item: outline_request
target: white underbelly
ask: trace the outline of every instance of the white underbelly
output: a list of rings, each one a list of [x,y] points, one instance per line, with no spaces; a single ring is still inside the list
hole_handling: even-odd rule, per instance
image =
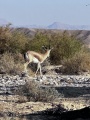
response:
[[[34,63],[38,63],[40,61],[38,59],[34,57],[32,61]]]

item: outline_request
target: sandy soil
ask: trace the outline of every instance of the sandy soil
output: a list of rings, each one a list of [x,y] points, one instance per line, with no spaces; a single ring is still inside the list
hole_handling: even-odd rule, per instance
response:
[[[4,97],[6,96],[0,96],[0,110],[1,114],[3,112],[7,113],[5,112],[12,112],[18,115],[19,114],[25,114],[34,113],[38,111],[42,111],[50,108],[54,108],[55,107],[59,104],[66,109],[70,110],[74,110],[83,108],[87,106],[90,106],[90,99],[84,98],[79,98],[81,97],[77,98],[61,98],[58,100],[50,103],[40,102],[26,102],[26,98],[22,98],[23,100],[23,102],[18,101],[20,100],[20,96],[10,96]]]

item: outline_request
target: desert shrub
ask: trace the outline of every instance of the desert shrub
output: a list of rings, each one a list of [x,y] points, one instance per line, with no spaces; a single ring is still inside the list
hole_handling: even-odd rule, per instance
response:
[[[9,24],[5,26],[1,26],[0,29],[0,53],[3,53],[7,51],[9,47],[10,37],[11,39],[11,34],[9,26]]]
[[[54,43],[55,46],[53,50],[53,52],[51,52],[51,57],[50,55],[51,63],[54,64],[61,64],[61,61],[66,58],[66,59],[72,57],[75,53],[80,51],[82,47],[82,43],[74,37],[73,36],[69,36],[65,31],[61,36],[62,37],[58,36],[59,38],[56,40],[54,40],[55,44]]]
[[[12,53],[15,54],[23,53],[27,51],[28,50],[33,50],[38,52],[41,51],[43,45],[47,46],[48,48],[49,44],[49,42],[54,49],[51,51],[50,60],[51,64],[57,65],[62,63],[60,62],[64,60],[64,65],[67,62],[70,62],[71,59],[74,59],[75,56],[74,55],[81,50],[82,46],[82,43],[78,40],[75,37],[71,36],[65,31],[61,34],[57,33],[53,33],[41,32],[38,31],[33,38],[29,40],[27,36],[25,36],[25,34],[19,31],[11,30],[8,24],[4,27],[0,27],[0,53],[2,53],[1,58],[0,65],[1,63],[0,70],[1,70],[5,68],[5,71],[9,72],[7,73],[12,73],[16,71],[14,70],[19,71],[16,69],[20,69],[21,71],[22,64],[21,66],[21,62],[23,58],[22,56],[20,60],[19,60],[17,55],[12,56]],[[8,51],[10,53],[6,54],[8,53],[4,53]],[[43,52],[45,52],[44,50]],[[10,56],[10,60],[9,58]],[[6,67],[7,65],[7,69]],[[65,60],[66,58],[66,61]]]
[[[81,73],[90,71],[90,52],[82,51],[81,51],[77,53],[72,57],[68,59],[63,60],[62,65],[63,63],[64,69],[64,71],[63,72],[67,74],[80,74]]]
[[[23,95],[26,95],[28,100],[31,101],[38,101],[47,102],[52,101],[61,96],[62,95],[58,93],[57,90],[56,90],[53,88],[43,88],[39,86],[37,82],[33,81],[29,81],[21,88],[19,88],[19,91],[22,91]]]
[[[34,37],[30,42],[29,40],[26,48],[27,50],[31,50],[39,52],[42,51],[42,46],[45,46],[43,45],[48,46],[49,45],[48,38],[46,34],[39,32],[37,32]]]
[[[31,50],[39,52],[42,51],[42,46],[44,45],[48,47],[50,43],[51,47],[55,48],[51,51],[50,59],[51,63],[52,64],[61,64],[61,60],[65,59],[66,58],[72,57],[76,52],[80,51],[81,47],[82,47],[82,43],[73,36],[70,36],[65,30],[62,34],[56,33],[51,33],[53,34],[49,33],[37,32],[31,41],[30,42],[29,40],[26,48],[27,50]],[[44,50],[43,53],[45,52]]]
[[[0,70],[1,74],[2,72],[10,74],[20,74],[23,70],[23,64],[20,62],[15,62],[14,57],[16,56],[12,57],[14,56],[10,53],[6,53],[8,52],[5,53],[0,56]]]
[[[25,52],[26,47],[27,42],[28,44],[28,37],[23,33],[19,31],[12,30],[10,27],[10,25],[8,25],[0,27],[0,53],[2,53],[2,54],[8,51],[12,53],[14,53],[18,52],[23,53],[24,50]]]
[[[9,43],[9,52],[16,53],[23,53],[25,50],[25,48],[28,42],[28,38],[21,32],[14,31],[13,33],[12,31],[12,36]]]

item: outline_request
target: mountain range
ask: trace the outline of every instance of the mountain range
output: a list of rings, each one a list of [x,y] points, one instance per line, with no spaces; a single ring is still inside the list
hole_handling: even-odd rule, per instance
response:
[[[32,25],[20,26],[22,27],[31,28],[44,29],[57,29],[70,30],[90,30],[90,25],[71,25],[58,22],[55,22],[47,26],[44,26]]]
[[[21,27],[30,28],[43,29],[56,29],[69,30],[90,30],[90,25],[74,25],[66,24],[58,22],[55,22],[47,26],[33,25],[23,25],[17,26],[11,25],[14,27]],[[9,22],[3,19],[0,19],[0,26],[3,25],[10,23]]]
[[[73,25],[65,24],[58,22],[54,22],[54,23],[46,27],[49,29],[60,29],[73,30],[90,30],[90,25]]]

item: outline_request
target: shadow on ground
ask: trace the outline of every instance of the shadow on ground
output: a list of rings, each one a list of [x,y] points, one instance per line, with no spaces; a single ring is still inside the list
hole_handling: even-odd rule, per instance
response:
[[[90,94],[90,87],[56,87],[56,88],[58,92],[63,94],[65,98],[66,97],[77,97],[85,95]]]
[[[66,110],[60,106],[55,107],[57,108],[50,109],[40,112],[39,112],[36,114],[30,114],[26,115],[26,119],[29,120],[90,120],[90,107],[87,107],[79,110],[69,111]]]

